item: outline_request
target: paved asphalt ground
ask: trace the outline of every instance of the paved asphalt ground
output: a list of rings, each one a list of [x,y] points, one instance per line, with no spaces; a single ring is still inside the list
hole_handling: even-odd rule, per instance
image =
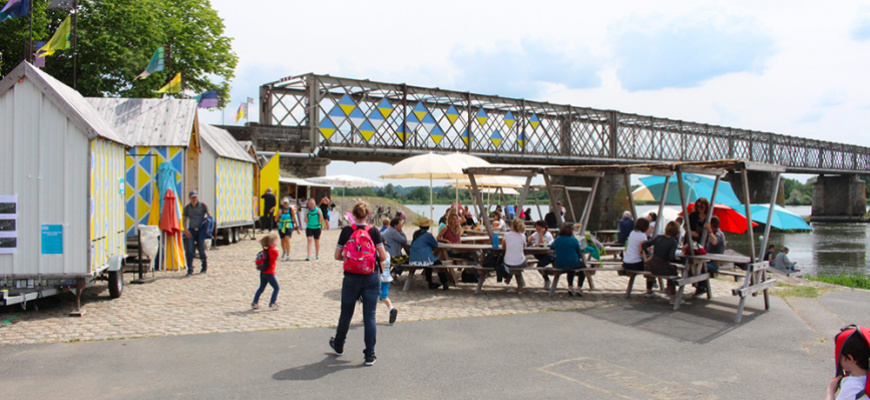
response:
[[[343,357],[330,354],[327,342],[335,330],[331,328],[294,329],[273,331],[195,335],[58,344],[0,346],[0,385],[4,398],[141,399],[170,398],[199,399],[322,399],[347,398],[372,399],[547,399],[551,398],[610,399],[820,399],[833,370],[832,336],[846,321],[867,324],[869,292],[843,290],[812,299],[771,297],[772,310],[748,314],[740,325],[731,323],[736,302],[727,297],[674,312],[655,305],[633,304],[573,311],[558,311],[516,315],[409,322],[379,326],[376,366],[362,367],[362,327],[352,327]]]

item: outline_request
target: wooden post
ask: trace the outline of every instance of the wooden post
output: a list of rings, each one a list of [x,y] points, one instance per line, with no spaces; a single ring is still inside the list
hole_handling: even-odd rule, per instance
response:
[[[493,233],[491,223],[489,219],[488,214],[483,208],[484,206],[482,198],[473,173],[468,173],[469,180],[471,184],[471,188],[473,192],[474,197],[480,213],[479,216],[482,220],[485,227],[490,238],[493,238]]]
[[[587,228],[588,222],[597,192],[601,177],[595,177],[592,188],[584,208],[583,214],[581,217],[581,234],[585,234]]]
[[[629,203],[629,209],[632,215],[635,220],[637,219],[637,214],[630,183],[630,173],[627,172],[623,174],[624,178],[624,184],[627,191],[627,195]],[[660,212],[661,214],[661,209]]]

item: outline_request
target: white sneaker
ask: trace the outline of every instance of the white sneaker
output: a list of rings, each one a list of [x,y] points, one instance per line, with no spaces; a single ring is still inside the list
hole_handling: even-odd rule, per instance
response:
[[[645,293],[644,297],[645,296],[647,298],[657,298],[658,296],[654,293]]]
[[[669,304],[671,305],[675,305],[675,300],[669,300]],[[679,302],[680,305],[685,304],[685,303],[686,302],[681,299]]]

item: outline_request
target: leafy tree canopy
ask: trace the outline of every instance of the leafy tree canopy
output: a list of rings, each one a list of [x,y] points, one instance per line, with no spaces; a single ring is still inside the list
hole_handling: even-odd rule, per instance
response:
[[[155,92],[177,73],[182,72],[183,92],[174,96],[193,96],[212,89],[220,90],[219,108],[226,104],[238,57],[232,50],[231,38],[224,36],[224,23],[207,0],[79,0],[77,22],[77,53],[75,88],[85,96],[160,97]],[[29,34],[29,18],[6,19],[0,26],[0,75],[6,75],[25,58],[25,50]],[[33,0],[33,40],[48,40],[71,10],[57,8],[47,9],[48,0]],[[47,57],[45,71],[68,85],[73,86],[73,47]],[[134,83],[132,79],[142,72],[156,49],[162,46],[168,46],[166,69]],[[0,8],[7,1],[0,0]]]

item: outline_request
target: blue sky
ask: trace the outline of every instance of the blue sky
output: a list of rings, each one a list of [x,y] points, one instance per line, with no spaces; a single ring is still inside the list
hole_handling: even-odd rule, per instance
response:
[[[437,2],[373,1],[290,2],[273,0],[258,0],[254,11],[249,3],[227,0],[211,1],[224,20],[240,61],[232,92],[233,104],[225,115],[227,123],[241,100],[258,96],[260,84],[287,76],[310,72],[533,99],[737,127],[870,146],[870,95],[870,79],[866,73],[870,60],[870,3],[865,1],[811,2],[778,1],[615,1],[599,4],[571,1],[464,1],[442,0]],[[333,162],[328,168],[328,174],[349,173],[375,178],[386,164]],[[221,123],[221,112],[204,113],[206,122]],[[395,181],[406,186],[412,181]]]

